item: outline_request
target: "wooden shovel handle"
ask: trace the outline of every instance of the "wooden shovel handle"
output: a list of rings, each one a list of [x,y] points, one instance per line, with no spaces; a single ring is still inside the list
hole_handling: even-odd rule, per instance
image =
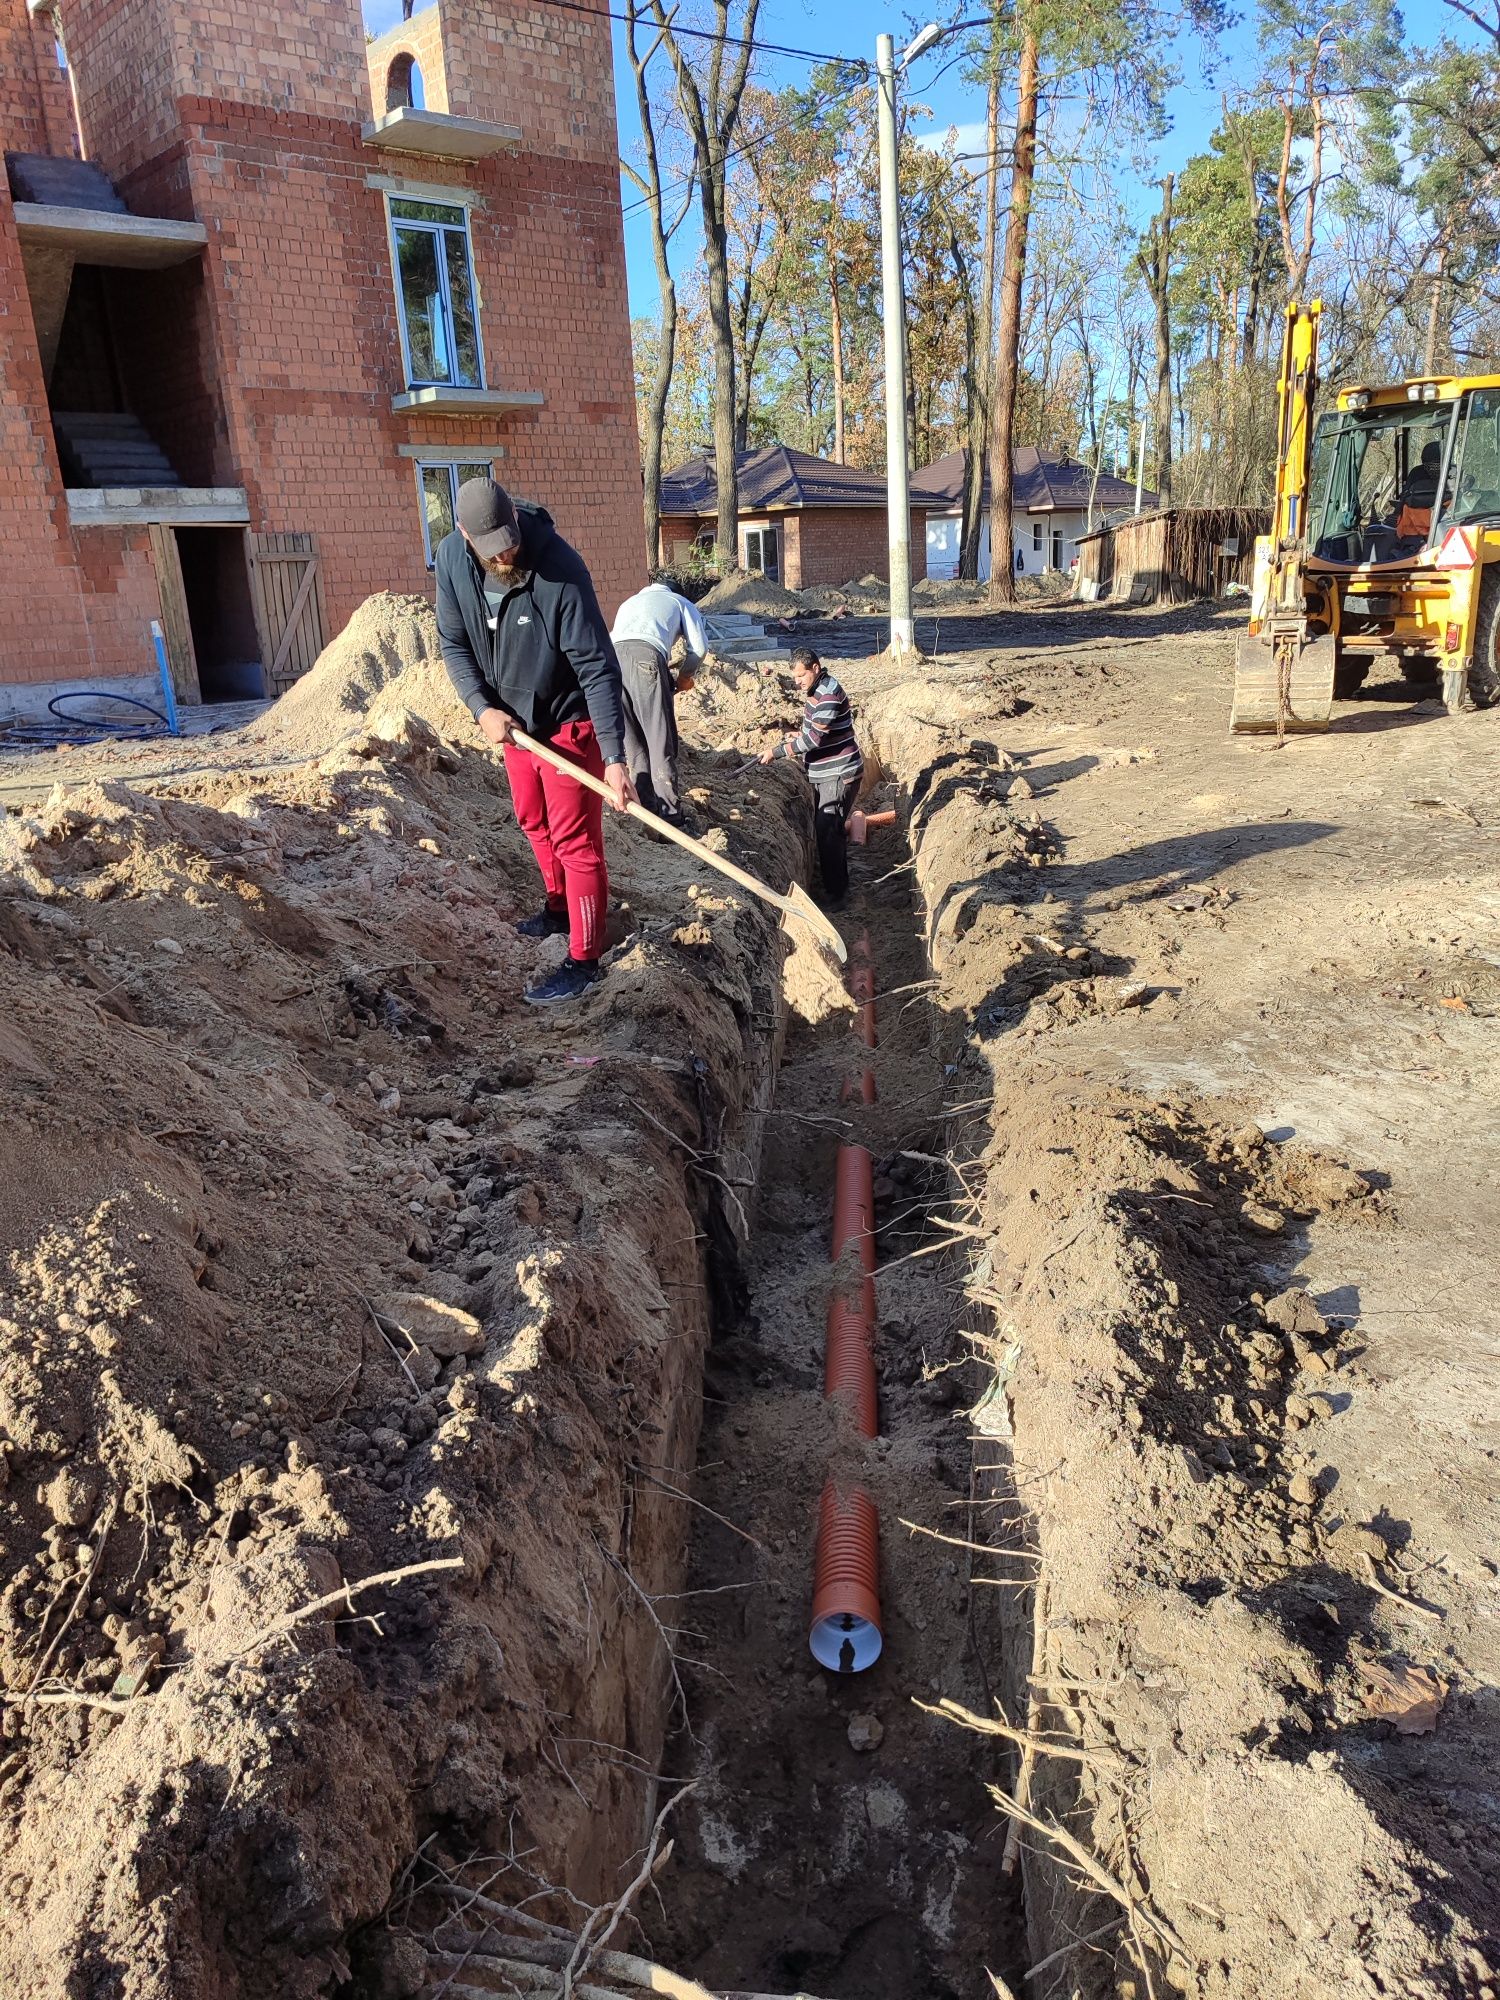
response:
[[[714,852],[699,841],[634,801],[628,801],[624,811],[695,856],[700,861],[785,913],[800,914],[791,911],[790,900],[732,862]],[[541,760],[612,803],[614,798],[608,786],[572,760],[534,739],[513,724],[508,738]]]

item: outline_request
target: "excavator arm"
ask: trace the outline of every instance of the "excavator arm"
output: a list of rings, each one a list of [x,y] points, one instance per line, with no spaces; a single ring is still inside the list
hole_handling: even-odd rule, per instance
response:
[[[1308,547],[1307,508],[1321,301],[1287,306],[1278,387],[1278,447],[1275,504],[1271,534],[1257,539],[1250,625],[1237,647],[1231,732],[1284,734],[1328,728],[1333,698],[1338,643],[1332,635],[1310,635],[1305,604],[1304,563]]]

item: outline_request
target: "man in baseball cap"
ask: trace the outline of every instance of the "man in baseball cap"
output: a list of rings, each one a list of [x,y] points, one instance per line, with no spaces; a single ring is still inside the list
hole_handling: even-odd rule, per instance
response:
[[[487,741],[502,748],[517,819],[532,846],[547,897],[541,909],[515,926],[528,938],[567,933],[570,953],[555,971],[532,982],[524,996],[536,1005],[578,999],[598,980],[609,894],[599,796],[522,749],[511,737],[514,724],[608,784],[617,811],[635,796],[625,764],[620,667],[586,567],[541,506],[515,501],[493,479],[470,479],[459,490],[457,528],[436,549],[437,617],[443,658],[453,684]]]

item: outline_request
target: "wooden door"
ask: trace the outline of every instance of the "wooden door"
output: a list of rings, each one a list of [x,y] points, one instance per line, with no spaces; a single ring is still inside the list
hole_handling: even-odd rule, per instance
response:
[[[175,695],[180,703],[198,705],[202,698],[176,533],[171,527],[152,523],[149,528],[151,556],[158,584],[162,626]]]
[[[325,644],[325,624],[319,560],[313,535],[304,532],[271,534],[246,531],[252,602],[261,644],[265,691],[270,696],[279,695],[314,664]]]

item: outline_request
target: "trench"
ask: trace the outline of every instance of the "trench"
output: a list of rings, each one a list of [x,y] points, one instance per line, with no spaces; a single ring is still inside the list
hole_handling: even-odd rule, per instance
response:
[[[851,896],[840,921],[855,966],[867,942],[876,998],[874,1055],[859,1037],[859,1017],[842,1010],[814,1023],[793,1017],[765,1130],[739,1306],[716,1314],[704,1375],[704,1411],[686,1579],[670,1625],[678,1662],[669,1769],[693,1780],[671,1815],[676,1849],[647,1928],[659,1955],[709,1988],[933,2000],[977,1992],[984,1964],[1002,1972],[1024,1962],[1018,1876],[1003,1873],[1004,1826],[985,1787],[1005,1776],[996,1746],[935,1711],[943,1700],[992,1714],[1010,1593],[973,1580],[991,1483],[969,1416],[985,1387],[954,1255],[944,1102],[951,1094],[898,828],[851,849]],[[867,1147],[874,1160],[879,1436],[863,1438],[847,1404],[824,1397],[825,1317],[835,1284],[829,1250],[837,1161],[844,1146]],[[820,1494],[831,1472],[842,1491],[863,1486],[879,1509],[883,1650],[863,1672],[831,1673],[816,1663],[807,1643]]]

